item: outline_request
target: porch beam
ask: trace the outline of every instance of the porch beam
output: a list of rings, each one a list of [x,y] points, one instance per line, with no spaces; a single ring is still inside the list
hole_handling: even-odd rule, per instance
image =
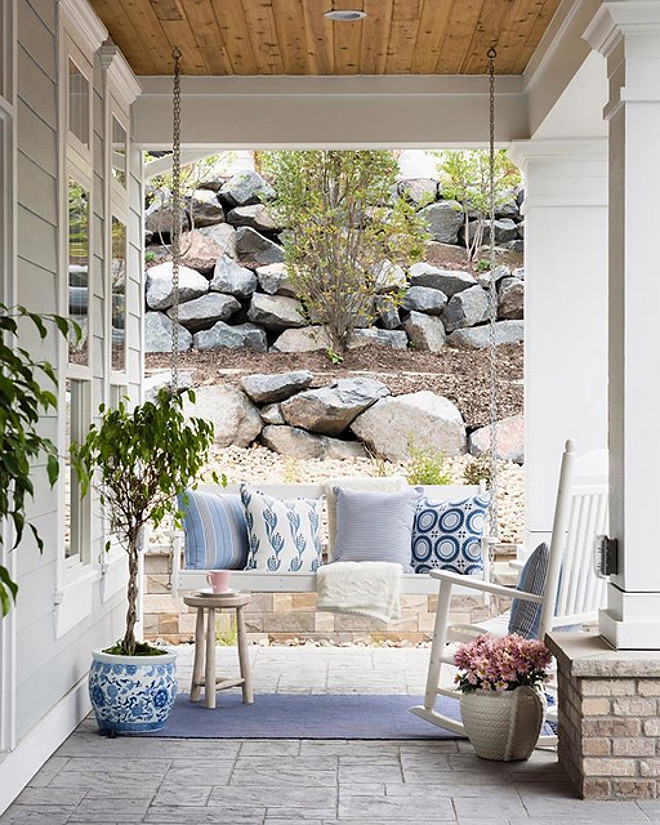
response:
[[[479,76],[444,77],[440,76],[357,77],[184,77],[182,84],[182,140],[187,149],[257,148],[429,148],[460,144],[482,146],[487,144],[488,93],[487,78]],[[135,143],[146,149],[163,149],[171,147],[171,79],[164,77],[141,77],[143,91],[133,107],[133,134]],[[497,77],[498,105],[497,140],[503,143],[528,137],[526,101],[521,77]]]
[[[660,441],[654,426],[660,409],[660,349],[650,308],[660,304],[660,283],[652,255],[653,243],[660,225],[660,166],[657,153],[660,125],[660,1],[606,0],[586,31],[585,39],[608,59],[609,101],[603,113],[609,124],[609,432],[611,501],[610,534],[619,541],[619,572],[610,578],[607,609],[601,611],[599,630],[614,647],[621,649],[660,650],[660,539],[657,532],[657,516],[660,497]]]

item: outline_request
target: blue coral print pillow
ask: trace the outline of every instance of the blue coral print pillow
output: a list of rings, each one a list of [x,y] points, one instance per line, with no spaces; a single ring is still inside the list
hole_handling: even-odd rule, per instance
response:
[[[483,575],[483,561],[481,543],[486,525],[490,499],[490,494],[483,494],[456,501],[432,501],[422,495],[418,499],[412,535],[412,566],[416,573],[426,573],[433,569],[443,569],[462,574],[479,576]]]
[[[240,489],[247,524],[249,547],[246,569],[276,573],[314,573],[321,564],[322,552],[320,532],[322,499],[297,499],[281,500],[261,493],[243,484]]]

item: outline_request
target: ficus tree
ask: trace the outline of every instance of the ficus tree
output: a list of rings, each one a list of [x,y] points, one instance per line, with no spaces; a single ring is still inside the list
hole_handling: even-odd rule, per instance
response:
[[[177,497],[196,485],[203,468],[208,461],[214,433],[213,423],[200,418],[186,418],[183,406],[185,396],[194,404],[194,392],[188,391],[183,395],[161,390],[156,399],[131,408],[123,401],[114,408],[100,407],[100,423],[91,426],[84,442],[71,447],[72,462],[80,481],[81,495],[87,495],[92,485],[96,488],[102,508],[108,517],[110,530],[127,552],[129,572],[127,591],[128,603],[124,638],[106,652],[125,655],[146,654],[162,652],[144,645],[136,649],[135,626],[137,620],[138,562],[146,525],[159,526],[168,515],[174,517],[175,523],[180,524],[182,514]]]
[[[22,321],[33,325],[42,341],[48,334],[48,325],[53,325],[66,337],[71,332],[75,340],[80,338],[80,328],[63,317],[55,315],[38,315],[21,306],[10,307],[0,303],[0,522],[12,525],[12,549],[19,545],[27,528],[31,532],[40,551],[44,548],[43,541],[35,525],[30,522],[27,515],[28,500],[34,495],[34,468],[37,462],[44,462],[51,486],[56,483],[59,473],[59,460],[55,444],[41,433],[39,423],[42,416],[57,407],[57,378],[50,362],[36,359],[29,351],[19,345],[19,326]],[[0,565],[0,614],[6,616],[17,596],[18,586],[6,566]],[[0,544],[4,543],[7,535],[5,530],[0,530]]]
[[[488,150],[464,149],[466,150],[444,150],[433,153],[436,159],[438,173],[444,197],[458,202],[461,206],[464,218],[464,231],[468,260],[473,261],[482,245],[484,238],[484,232],[490,211],[490,167]],[[520,171],[508,157],[506,150],[496,150],[494,161],[494,189],[496,209],[511,199],[513,191],[521,180]]]
[[[387,280],[392,269],[386,262],[406,267],[422,256],[427,238],[426,225],[410,203],[393,196],[398,165],[395,155],[388,151],[311,150],[306,151],[283,150],[264,154],[261,165],[275,188],[276,198],[271,206],[280,224],[287,227],[283,240],[288,274],[304,306],[308,322],[325,327],[332,352],[343,352],[357,326],[368,326],[375,316],[375,300],[378,294],[391,292]],[[391,300],[396,301],[398,284],[392,283]]]

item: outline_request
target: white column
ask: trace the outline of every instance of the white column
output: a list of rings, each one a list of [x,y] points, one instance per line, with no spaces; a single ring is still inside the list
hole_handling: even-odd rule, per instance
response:
[[[607,443],[607,143],[604,138],[591,140],[565,139],[515,141],[512,145],[511,157],[523,170],[526,191],[525,210],[525,426],[526,546],[528,551],[550,535],[561,455],[567,438],[575,439],[579,453],[605,448]]]
[[[653,251],[660,227],[660,4],[657,0],[604,2],[584,37],[607,58],[610,93],[604,116],[609,122],[609,431],[611,503],[610,534],[619,541],[619,575],[613,576],[608,591],[608,606],[600,616],[600,631],[615,648],[660,650],[660,537],[657,530],[660,511],[660,439],[657,428],[660,415],[660,351],[655,314],[660,303],[660,268]]]

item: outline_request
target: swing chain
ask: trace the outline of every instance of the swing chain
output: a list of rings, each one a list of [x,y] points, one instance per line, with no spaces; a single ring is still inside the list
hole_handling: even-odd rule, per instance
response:
[[[171,393],[177,393],[179,385],[178,367],[179,363],[179,312],[180,290],[179,284],[181,249],[181,229],[182,207],[181,184],[181,51],[175,47],[171,54],[174,62],[173,81],[173,95],[172,99],[173,109],[172,174],[172,220],[171,237],[172,271],[173,305],[170,312],[172,327],[171,350]],[[171,543],[168,559],[168,580],[165,588],[171,592],[173,588],[174,560],[175,545],[173,539],[169,539]]]
[[[490,225],[489,246],[490,279],[489,286],[489,324],[490,342],[489,353],[490,359],[489,368],[490,434],[489,444],[490,460],[490,487],[491,491],[490,514],[490,537],[492,544],[498,540],[499,531],[498,508],[498,457],[497,453],[498,389],[498,373],[496,327],[498,308],[498,298],[495,274],[496,263],[495,248],[495,208],[496,204],[495,189],[495,60],[498,54],[494,48],[490,48],[487,54],[488,60],[489,88],[489,221]]]
[[[174,62],[173,87],[173,136],[172,159],[172,228],[171,235],[173,304],[170,315],[172,324],[171,388],[174,393],[178,392],[179,380],[178,372],[179,360],[179,306],[180,292],[179,283],[181,248],[181,228],[182,208],[181,185],[181,60],[182,54],[178,48],[174,48],[172,55]]]

